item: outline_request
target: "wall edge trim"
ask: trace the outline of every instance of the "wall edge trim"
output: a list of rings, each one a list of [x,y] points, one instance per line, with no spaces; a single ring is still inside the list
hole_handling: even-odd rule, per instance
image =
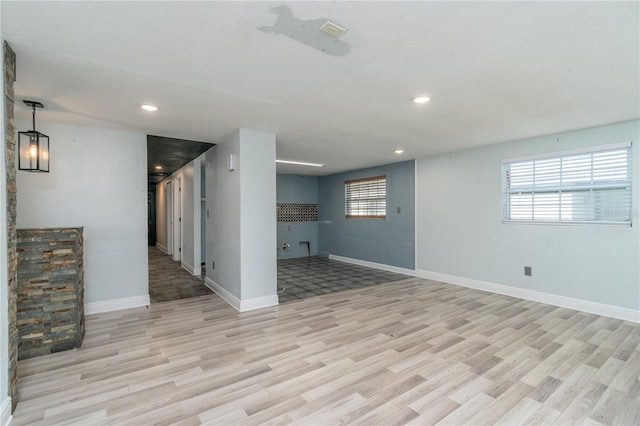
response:
[[[235,296],[221,286],[217,283],[208,277],[206,277],[204,281],[205,285],[213,291],[220,297],[237,311],[241,313],[241,301]]]
[[[205,281],[205,285],[213,291],[226,302],[239,312],[245,312],[262,308],[276,306],[280,303],[277,294],[273,295],[241,300],[239,299],[221,286],[206,276]]]
[[[417,186],[418,178],[418,163],[417,159],[414,159],[414,195],[414,239],[414,269],[418,263],[418,241],[419,243],[418,234],[419,225],[418,218],[418,184]]]
[[[168,254],[168,251],[166,247],[157,243],[156,246],[159,250],[165,254]]]
[[[240,301],[240,312],[245,312],[258,309],[275,306],[279,305],[279,300],[277,294],[272,295],[254,298],[243,300]]]
[[[475,289],[555,306],[608,317],[636,323],[640,323],[640,311],[611,305],[547,293],[507,286],[458,276],[418,269],[413,270],[356,259],[333,255],[329,254],[329,259],[365,266],[392,272],[401,273],[412,276],[441,282],[458,286]]]
[[[194,276],[200,276],[200,274],[198,270],[192,265],[184,261],[181,261],[181,267]]]
[[[150,305],[150,297],[147,293],[146,295],[135,296],[126,298],[114,299],[105,301],[88,303],[84,303],[85,315],[87,315],[115,311]]]
[[[9,425],[12,419],[11,410],[11,398],[7,394],[0,408],[0,425],[5,426]]]

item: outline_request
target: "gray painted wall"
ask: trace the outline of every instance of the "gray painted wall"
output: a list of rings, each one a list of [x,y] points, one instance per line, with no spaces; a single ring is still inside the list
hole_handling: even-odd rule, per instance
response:
[[[275,159],[275,135],[240,128],[222,142],[206,152],[206,198],[211,201],[208,206],[210,213],[206,223],[207,235],[207,253],[206,276],[241,301],[269,296],[277,298],[276,239],[276,182]],[[235,154],[236,166],[234,171],[227,170],[227,160],[230,154]],[[215,259],[215,270],[211,265]]]
[[[413,160],[404,162],[325,176],[319,178],[318,192],[320,219],[318,228],[319,240],[319,250],[321,254],[331,254],[410,269],[414,268],[415,254],[414,250],[415,228],[414,202],[415,190],[415,164]],[[345,180],[387,175],[387,219],[345,219],[344,184]],[[397,213],[399,207],[401,212]]]
[[[417,242],[416,269],[446,274],[551,294],[638,310],[640,306],[640,229],[638,222],[640,183],[639,121],[623,123],[512,142],[417,160]],[[633,213],[634,227],[597,225],[547,225],[503,224],[501,220],[501,159],[579,148],[629,140],[633,141],[633,174],[634,178]],[[523,271],[525,265],[532,266],[533,277],[525,277]]]
[[[51,173],[18,172],[17,178],[18,194],[18,228],[65,227],[84,226],[84,269],[85,303],[103,302],[117,299],[148,295],[147,200],[148,194],[146,170],[146,136],[142,134],[38,121],[39,130],[48,135],[52,142]],[[32,123],[28,120],[17,120],[17,128],[28,128]]]
[[[227,171],[227,158],[230,153],[238,154],[240,145],[239,132],[237,131],[206,152],[206,188],[207,200],[212,200],[208,206],[210,214],[206,223],[207,235],[206,260],[206,276],[236,297],[240,300],[240,263],[241,259],[240,244],[240,174],[236,171]],[[214,259],[216,267],[212,267]]]
[[[276,242],[276,143],[275,134],[259,132],[247,129],[240,129],[240,152],[238,158],[237,170],[240,174],[241,184],[241,251],[242,261],[241,266],[242,288],[241,295],[243,300],[269,296],[274,296],[277,304],[277,261],[274,246]]]
[[[301,222],[277,223],[277,259],[285,259],[303,257],[307,257],[309,253],[306,244],[301,245],[300,242],[309,240],[310,244],[311,255],[314,256],[318,254],[318,221],[314,222]],[[278,174],[276,177],[276,194],[278,203],[306,203],[313,204],[318,203],[318,177],[314,176],[306,176]],[[290,244],[290,248],[283,250],[282,245],[283,241]]]

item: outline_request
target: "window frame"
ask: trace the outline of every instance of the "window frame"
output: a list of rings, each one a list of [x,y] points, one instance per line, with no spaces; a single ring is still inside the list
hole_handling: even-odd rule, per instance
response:
[[[381,176],[376,176],[356,179],[346,180],[344,182],[345,219],[386,219],[387,211],[387,176],[382,174]],[[384,184],[385,188],[384,193],[384,214],[380,215],[372,214],[349,214],[349,203],[354,201],[353,197],[348,199],[349,189],[348,190],[349,185],[365,182],[379,181],[380,180],[384,180]],[[369,201],[373,201],[380,200],[380,198],[370,198]],[[368,201],[366,199],[359,201]]]
[[[634,186],[633,175],[633,146],[631,141],[626,141],[610,144],[593,146],[585,148],[503,159],[501,163],[501,197],[502,223],[507,224],[560,225],[607,225],[631,227],[633,220]],[[628,188],[628,220],[563,220],[561,214],[557,220],[541,219],[535,219],[535,210],[532,211],[532,218],[526,219],[513,219],[511,215],[512,206],[510,195],[515,191],[508,186],[507,167],[519,163],[556,160],[560,160],[559,175],[563,178],[562,162],[565,158],[582,155],[593,155],[624,149],[628,150],[626,180],[618,179],[615,185],[610,183],[606,184],[592,182],[579,189],[592,192],[609,188],[614,189],[623,187]],[[524,192],[533,194],[558,194],[561,198],[563,194],[570,194],[578,192],[577,187],[561,184],[554,186],[542,186],[536,187],[535,182]],[[558,208],[562,209],[562,199],[558,203]],[[594,170],[593,161],[590,168],[592,175]],[[535,176],[535,164],[533,173]],[[593,206],[600,206],[600,203]],[[532,204],[532,209],[536,206]]]

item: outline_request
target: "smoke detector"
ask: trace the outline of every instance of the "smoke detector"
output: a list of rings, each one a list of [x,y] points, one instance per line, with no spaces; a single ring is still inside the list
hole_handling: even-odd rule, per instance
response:
[[[330,21],[326,21],[320,28],[320,32],[321,31],[337,39],[347,31],[346,28],[344,28],[335,23]]]

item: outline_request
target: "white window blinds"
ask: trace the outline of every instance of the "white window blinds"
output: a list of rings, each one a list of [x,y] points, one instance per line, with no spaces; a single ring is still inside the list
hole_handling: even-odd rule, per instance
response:
[[[546,157],[503,161],[503,221],[516,222],[602,223],[631,224],[632,198],[632,174],[631,143],[627,143],[594,148],[586,152],[575,152]]]
[[[386,218],[386,176],[378,176],[376,177],[345,181],[345,216],[348,218]]]

